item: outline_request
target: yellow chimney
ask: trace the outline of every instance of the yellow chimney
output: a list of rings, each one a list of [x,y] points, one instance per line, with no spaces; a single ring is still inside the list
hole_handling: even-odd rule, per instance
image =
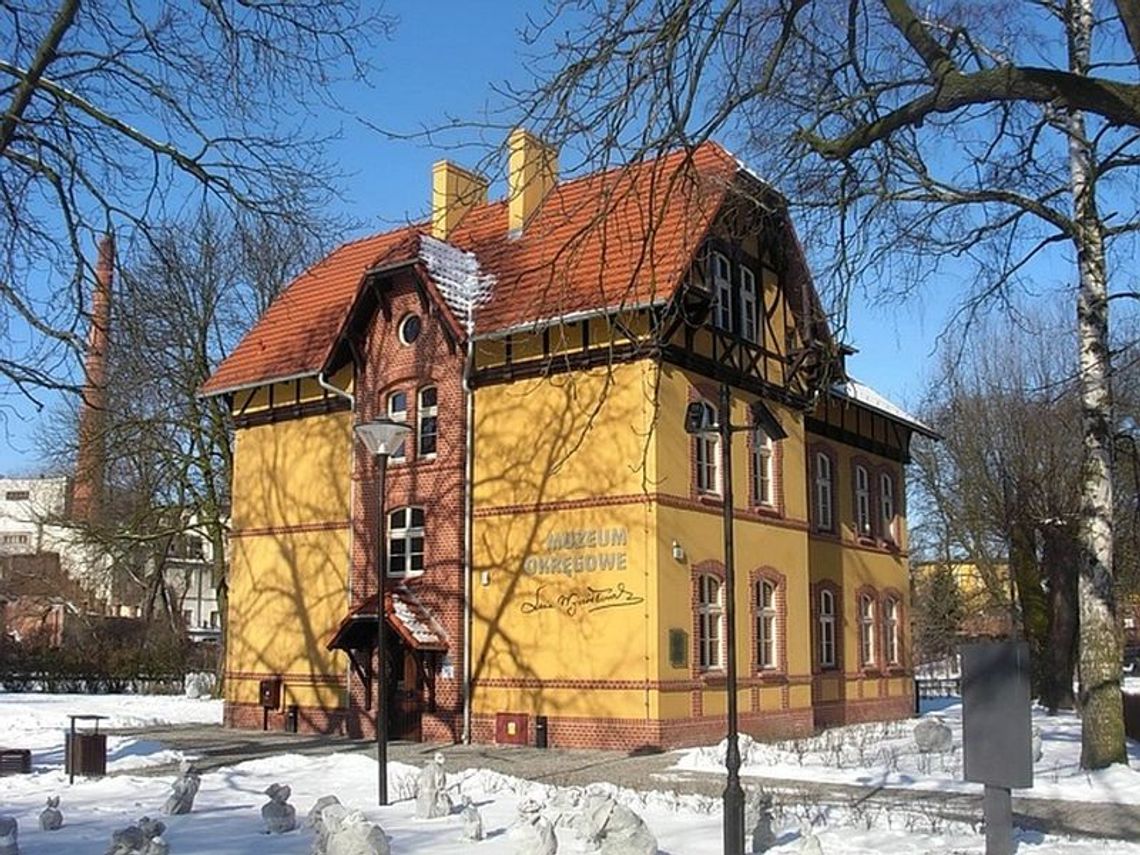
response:
[[[509,157],[508,196],[509,203],[508,228],[513,233],[519,233],[541,204],[546,195],[556,183],[558,171],[557,152],[538,138],[521,128],[516,128],[509,137]]]
[[[446,159],[433,164],[432,177],[432,236],[445,241],[467,212],[474,206],[487,203],[488,180],[482,176],[464,169]]]

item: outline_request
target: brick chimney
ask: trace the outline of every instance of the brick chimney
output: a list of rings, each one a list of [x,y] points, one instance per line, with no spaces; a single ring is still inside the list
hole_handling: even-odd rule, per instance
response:
[[[522,128],[516,128],[509,137],[508,190],[508,229],[513,234],[521,234],[527,223],[540,206],[544,198],[557,182],[558,172],[557,151]]]
[[[109,339],[115,247],[113,235],[107,232],[100,243],[96,267],[86,359],[84,365],[85,377],[79,414],[77,454],[72,496],[72,515],[78,520],[93,522],[99,517],[103,488],[105,457],[104,437],[106,401],[106,363]]]
[[[445,241],[468,211],[477,205],[486,204],[489,181],[485,177],[464,169],[449,161],[443,160],[433,164],[432,179],[432,236]]]

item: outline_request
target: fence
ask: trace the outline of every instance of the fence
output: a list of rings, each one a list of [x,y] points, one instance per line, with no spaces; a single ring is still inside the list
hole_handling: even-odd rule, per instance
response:
[[[93,674],[87,675],[25,672],[0,673],[0,686],[4,691],[17,693],[34,692],[70,694],[74,693],[91,694],[182,694],[184,690],[184,677],[179,674],[156,676],[122,677]]]

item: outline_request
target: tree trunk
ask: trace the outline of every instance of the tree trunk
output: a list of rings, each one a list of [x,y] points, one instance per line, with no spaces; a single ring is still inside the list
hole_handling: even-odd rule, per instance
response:
[[[1045,677],[1041,699],[1042,704],[1054,715],[1059,709],[1071,710],[1075,708],[1073,681],[1076,665],[1078,624],[1078,568],[1080,553],[1075,532],[1068,526],[1046,524],[1043,528],[1043,559],[1045,576],[1048,580],[1048,600],[1049,622]]]
[[[1014,522],[1010,528],[1009,539],[1010,572],[1013,582],[1020,617],[1021,635],[1029,644],[1033,666],[1032,673],[1032,692],[1035,697],[1041,697],[1048,678],[1045,665],[1049,618],[1046,599],[1041,584],[1041,575],[1037,559],[1035,529],[1025,522]],[[1010,632],[1016,636],[1018,631],[1016,615],[1011,615]]]
[[[1083,115],[1075,110],[1069,112],[1069,151],[1079,275],[1077,310],[1083,437],[1083,464],[1080,518],[1081,571],[1078,585],[1080,632],[1079,676],[1082,717],[1081,768],[1094,769],[1127,762],[1121,688],[1121,646],[1115,619],[1113,571],[1111,403],[1108,326],[1107,276],[1103,226],[1096,205],[1092,150],[1085,133]],[[1067,8],[1070,68],[1077,73],[1088,73],[1093,14],[1092,0],[1070,0]]]

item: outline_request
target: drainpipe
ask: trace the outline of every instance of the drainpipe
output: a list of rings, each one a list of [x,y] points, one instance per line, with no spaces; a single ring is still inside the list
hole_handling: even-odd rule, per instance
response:
[[[471,693],[472,673],[471,633],[473,620],[472,598],[473,550],[473,486],[474,464],[474,396],[471,384],[474,366],[474,354],[473,325],[469,323],[463,383],[466,415],[465,431],[466,435],[465,450],[464,505],[464,552],[463,567],[464,571],[463,636],[463,725],[462,740],[464,744],[470,744],[472,737],[471,727],[472,711]]]

